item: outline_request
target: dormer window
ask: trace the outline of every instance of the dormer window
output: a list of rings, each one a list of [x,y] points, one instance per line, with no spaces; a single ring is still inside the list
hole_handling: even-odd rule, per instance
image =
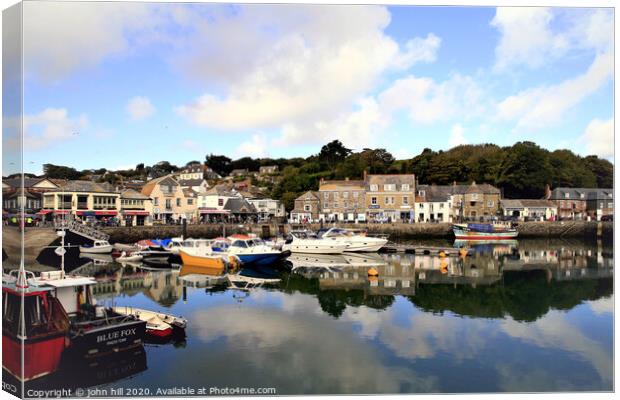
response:
[[[404,191],[409,191],[410,189],[410,185],[408,184],[402,184],[401,186],[401,190]]]
[[[394,184],[385,184],[384,187],[384,191],[395,191],[396,189],[396,185]]]
[[[564,195],[565,198],[569,198],[569,193],[567,192],[565,192]]]
[[[583,198],[581,199],[585,198],[585,194],[584,193],[580,193],[580,198]]]
[[[378,185],[374,184],[371,184],[370,187],[370,191],[378,191]]]

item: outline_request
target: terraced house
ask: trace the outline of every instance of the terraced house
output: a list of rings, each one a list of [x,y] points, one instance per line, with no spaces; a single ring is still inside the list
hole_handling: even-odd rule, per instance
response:
[[[347,221],[351,222],[358,221],[366,221],[365,180],[349,180],[348,178],[344,180],[334,180],[326,181],[322,179],[319,186],[319,196],[321,208],[319,219],[326,221]]]
[[[89,181],[70,181],[56,189],[43,193],[43,208],[39,214],[43,215],[47,220],[51,220],[55,216],[70,214],[80,219],[93,220],[106,220],[110,218],[118,218],[120,209],[120,193],[116,192],[112,186],[106,183],[97,183]]]
[[[589,218],[595,220],[599,220],[604,216],[613,215],[613,189],[578,188],[559,187],[551,190],[546,186],[545,193],[545,198],[555,203],[558,208],[558,217],[561,219],[574,219],[581,220]]]
[[[295,223],[310,222],[314,222],[319,220],[320,204],[319,193],[314,191],[309,191],[295,199],[294,208],[291,212],[291,221]]]
[[[469,185],[458,185],[454,183],[451,188],[451,195],[452,213],[456,222],[462,219],[471,220],[486,220],[499,215],[501,191],[497,188],[487,183],[478,184],[474,181]]]
[[[142,189],[142,193],[150,198],[153,203],[153,221],[161,223],[174,223],[186,218],[188,222],[192,222],[196,219],[197,203],[196,194],[190,189],[183,189],[179,183],[171,176],[167,175],[147,182]]]
[[[405,222],[414,220],[415,186],[415,178],[414,174],[386,175],[364,174],[366,213],[369,221],[403,221]]]

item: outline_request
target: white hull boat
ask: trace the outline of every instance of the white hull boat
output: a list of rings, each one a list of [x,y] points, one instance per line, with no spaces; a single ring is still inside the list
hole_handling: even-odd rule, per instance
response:
[[[112,252],[113,248],[114,247],[105,240],[95,240],[92,246],[79,246],[80,251],[81,253],[100,254],[107,254]]]
[[[347,246],[344,252],[376,252],[378,251],[387,244],[388,240],[384,238],[372,237],[362,234],[358,234],[346,229],[335,228],[331,228],[321,234],[320,238],[327,239],[332,238]]]
[[[341,254],[348,248],[347,244],[340,241],[336,238],[331,238],[321,239],[311,232],[305,231],[291,231],[285,243],[282,247],[283,251],[289,250],[291,253],[318,254]]]

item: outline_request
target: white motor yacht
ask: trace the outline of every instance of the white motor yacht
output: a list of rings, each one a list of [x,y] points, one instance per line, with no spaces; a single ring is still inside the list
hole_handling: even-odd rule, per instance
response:
[[[372,237],[362,233],[356,233],[347,229],[333,227],[323,231],[324,232],[319,231],[319,237],[323,239],[335,239],[340,242],[347,245],[345,252],[377,252],[389,241],[384,238]]]
[[[282,250],[289,250],[293,253],[298,253],[331,254],[342,254],[348,246],[346,243],[335,238],[319,238],[313,232],[302,230],[297,231],[291,231],[285,243],[282,247]]]

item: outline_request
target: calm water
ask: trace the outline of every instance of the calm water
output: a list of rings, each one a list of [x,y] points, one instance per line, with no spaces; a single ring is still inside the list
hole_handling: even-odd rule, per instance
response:
[[[106,360],[77,372],[69,367],[36,385],[61,387],[97,385],[101,388],[148,388],[155,395],[157,388],[192,387],[274,387],[278,394],[343,393],[401,393],[537,391],[611,391],[613,387],[613,248],[569,242],[522,241],[517,244],[478,247],[475,254],[464,259],[406,255],[354,255],[345,257],[293,257],[294,272],[272,272],[268,278],[281,278],[280,282],[246,291],[230,289],[225,278],[202,276],[188,269],[151,271],[138,267],[124,267],[103,261],[90,262],[78,268],[78,272],[96,276],[99,281],[95,292],[100,303],[135,306],[169,312],[189,318],[186,340],[173,343],[144,345],[144,350]],[[371,265],[380,271],[378,280],[369,280],[366,271]],[[243,274],[264,277],[265,271],[247,271]]]

